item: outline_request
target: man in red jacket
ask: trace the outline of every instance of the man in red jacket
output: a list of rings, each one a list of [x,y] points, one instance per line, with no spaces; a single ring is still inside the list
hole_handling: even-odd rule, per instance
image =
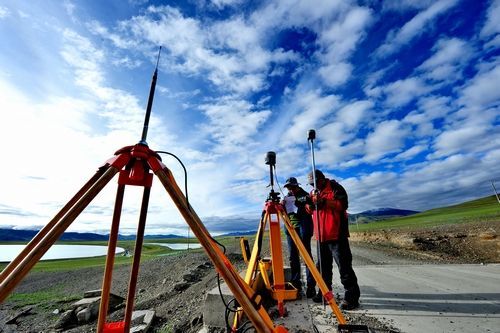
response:
[[[341,309],[350,310],[357,308],[359,304],[360,290],[357,282],[357,278],[352,266],[352,256],[348,239],[349,235],[347,214],[348,202],[348,198],[347,193],[343,187],[334,180],[327,179],[320,170],[315,170],[315,173],[311,172],[308,176],[308,181],[310,185],[314,185],[314,176],[316,180],[317,191],[311,191],[311,196],[312,202],[306,206],[307,211],[313,215],[314,229],[316,238],[319,242],[322,276],[330,291],[332,287],[332,275],[333,261],[334,259],[339,270],[340,278],[345,290],[344,299],[340,305]],[[320,291],[312,300],[319,303],[322,302],[322,295]],[[319,267],[319,259],[317,265]]]

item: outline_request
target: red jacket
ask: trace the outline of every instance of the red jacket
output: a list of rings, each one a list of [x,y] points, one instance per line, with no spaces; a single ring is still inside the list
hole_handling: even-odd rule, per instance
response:
[[[318,195],[320,199],[325,199],[329,201],[328,205],[324,204],[319,208],[317,214],[314,210],[309,210],[313,217],[315,238],[320,241],[337,240],[342,237],[348,237],[347,204],[347,194],[342,186],[336,182],[326,179],[326,185],[324,189],[320,191]],[[313,196],[314,191],[311,191],[311,196]],[[333,183],[335,189],[331,187]],[[319,224],[317,220],[319,215]]]

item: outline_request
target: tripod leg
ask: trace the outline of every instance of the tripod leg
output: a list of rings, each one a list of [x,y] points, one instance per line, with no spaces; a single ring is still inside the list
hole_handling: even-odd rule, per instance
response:
[[[255,279],[257,267],[257,262],[259,259],[262,246],[262,242],[264,231],[265,231],[266,221],[265,217],[266,217],[265,211],[263,211],[253,246],[251,256],[248,265],[244,280],[247,284],[251,286],[254,279]],[[233,329],[236,330],[241,320],[243,313],[241,308],[238,308],[233,321]]]
[[[198,239],[218,271],[224,279],[238,302],[243,308],[246,314],[251,321],[258,332],[287,332],[281,327],[275,327],[269,316],[264,308],[255,304],[252,299],[255,293],[251,289],[238,274],[225,255],[214,243],[208,231],[192,208],[187,203],[184,195],[175,182],[170,172],[167,168],[158,168],[161,164],[158,160],[149,161],[156,175],[159,179],[193,232]]]
[[[119,171],[114,167],[109,167],[104,173],[88,190],[68,211],[61,220],[57,222],[54,226],[43,238],[10,273],[0,284],[0,303],[3,302],[16,286],[26,275],[31,269],[57,240],[69,226],[113,177]]]
[[[332,291],[329,290],[324,281],[321,274],[316,267],[311,257],[307,251],[301,240],[299,236],[295,231],[288,217],[284,212],[280,211],[279,213],[282,218],[287,229],[291,237],[298,249],[301,255],[314,278],[325,299],[326,299],[340,324],[346,324],[346,321],[343,315],[335,301]]]
[[[137,233],[134,254],[132,269],[130,275],[129,286],[125,311],[124,328],[124,332],[129,332],[133,310],[136,287],[140,263],[140,260],[143,242],[146,222],[147,212],[151,188],[146,186],[144,189]]]
[[[281,229],[279,221],[279,216],[277,212],[273,212],[271,213],[267,212],[269,220],[270,244],[272,261],[273,283],[273,293],[278,303],[279,314],[283,317],[285,313],[284,305],[285,293],[285,282],[283,264],[281,237]]]
[[[248,284],[250,284],[254,277],[254,274],[257,268],[257,260],[259,259],[262,246],[262,241],[266,223],[265,216],[265,212],[263,212],[260,223],[259,224],[259,228],[257,232],[253,246],[250,260],[248,266],[244,281]]]
[[[117,243],[121,213],[124,195],[125,185],[119,183],[117,190],[112,225],[109,238],[107,255],[101,293],[101,300],[99,309],[97,331],[98,333],[102,333],[103,331],[107,315],[109,303],[109,297],[111,286],[116,247]]]
[[[102,166],[96,173],[75,195],[56,215],[50,222],[41,229],[14,260],[8,264],[8,266],[1,272],[0,277],[0,282],[1,284],[4,280],[12,271],[26,256],[47,234],[54,226],[68,211],[78,200],[102,174],[106,171],[109,166]]]

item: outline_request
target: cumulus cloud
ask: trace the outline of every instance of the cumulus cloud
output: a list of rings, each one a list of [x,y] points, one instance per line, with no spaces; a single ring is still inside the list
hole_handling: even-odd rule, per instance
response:
[[[200,107],[208,118],[210,123],[202,126],[203,131],[209,133],[217,142],[217,148],[214,150],[226,153],[230,153],[241,150],[241,146],[247,146],[247,142],[258,132],[259,128],[266,120],[270,114],[270,110],[253,110],[253,105],[244,100],[232,99],[223,99],[213,104],[207,104]]]
[[[322,79],[325,84],[331,87],[335,87],[340,85],[344,83],[348,80],[351,75],[352,65],[348,63],[336,63],[325,66],[319,68],[318,72]]]
[[[441,0],[435,2],[429,7],[415,15],[411,20],[406,23],[398,30],[391,30],[388,35],[385,42],[377,49],[376,54],[381,57],[385,57],[394,53],[414,39],[426,32],[429,27],[432,27],[432,22],[450,9],[458,3],[458,0]]]
[[[346,61],[355,49],[356,44],[360,42],[364,36],[365,30],[371,22],[371,12],[368,8],[358,7],[354,7],[348,11],[342,19],[333,23],[327,28],[319,33],[319,41],[324,48],[320,57],[324,65],[319,68],[318,73],[326,84],[331,87],[335,87],[347,81],[352,73],[352,65]]]
[[[398,152],[403,148],[406,136],[409,134],[408,129],[401,125],[403,124],[396,120],[390,120],[388,121],[384,121],[377,125],[373,132],[369,133],[366,139],[366,151],[365,160],[369,162],[373,162],[391,153]]]
[[[360,124],[361,122],[366,121],[368,117],[367,112],[369,110],[374,106],[373,102],[369,100],[363,100],[361,101],[356,101],[348,104],[338,111],[337,116],[339,121],[343,122],[346,126],[350,128],[354,128]]]
[[[390,107],[395,108],[404,106],[409,103],[416,98],[425,94],[431,90],[425,83],[421,78],[415,77],[410,77],[410,78],[399,80],[386,85],[387,86],[382,87],[382,91],[384,92],[386,97],[385,104]]]
[[[488,9],[487,15],[487,19],[482,28],[480,34],[481,38],[487,38],[498,35],[500,32],[500,23],[498,19],[500,16],[500,0],[495,0],[491,2],[491,3]]]
[[[282,137],[283,142],[287,144],[293,144],[302,141],[305,134],[309,129],[314,128],[321,123],[320,121],[328,115],[332,113],[334,108],[338,106],[339,100],[337,96],[333,95],[322,95],[320,91],[308,91],[297,96],[294,102],[299,110],[300,113],[294,116],[290,121],[291,124],[285,132]]]
[[[475,77],[468,81],[468,83],[462,92],[460,100],[463,105],[482,107],[486,107],[499,102],[500,98],[500,91],[498,87],[500,83],[500,64],[495,64],[495,66],[489,70],[483,72],[479,72]]]
[[[437,42],[433,49],[436,52],[432,56],[420,65],[418,69],[426,72],[426,77],[437,81],[454,81],[462,78],[463,66],[468,63],[472,55],[472,50],[468,43],[458,38],[450,38],[448,39],[442,39]]]

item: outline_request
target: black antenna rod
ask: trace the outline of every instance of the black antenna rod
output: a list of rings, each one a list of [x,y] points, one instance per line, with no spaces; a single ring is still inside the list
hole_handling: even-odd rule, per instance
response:
[[[141,139],[139,143],[147,146],[146,138],[147,136],[148,129],[150,116],[153,102],[156,84],[157,80],[158,66],[162,47],[160,46],[158,54],[157,59],[156,67],[153,75],[151,84],[149,96],[146,112],[145,118],[142,135]]]

